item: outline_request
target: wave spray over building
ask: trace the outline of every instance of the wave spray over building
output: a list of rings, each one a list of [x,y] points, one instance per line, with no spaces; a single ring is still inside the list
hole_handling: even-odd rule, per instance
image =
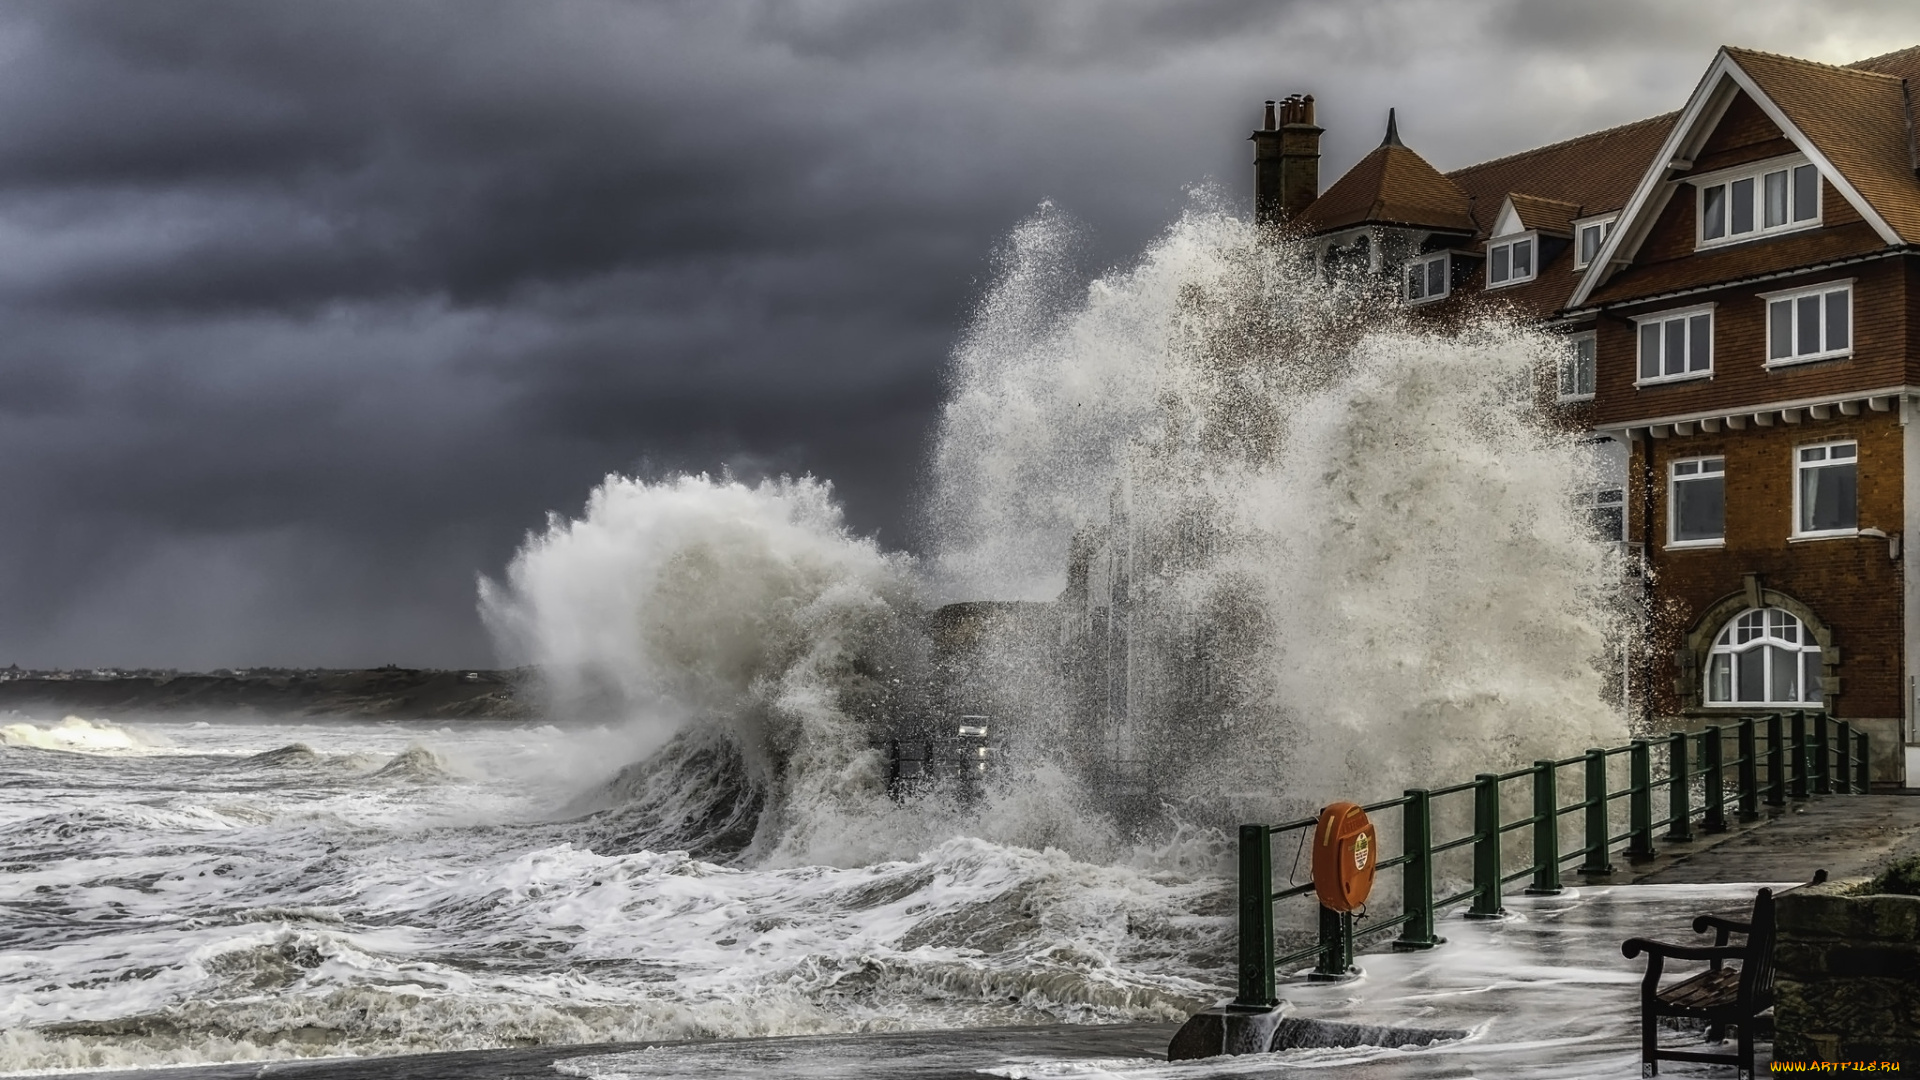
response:
[[[492,623],[571,698],[612,699],[657,752],[647,780],[684,754],[737,760],[724,813],[755,857],[832,862],[913,854],[948,830],[1109,858],[1115,841],[1316,806],[1337,794],[1374,797],[1483,766],[1569,752],[1622,733],[1604,678],[1618,574],[1573,498],[1591,463],[1579,443],[1541,418],[1530,386],[1560,355],[1556,340],[1489,318],[1441,329],[1411,323],[1374,277],[1330,272],[1311,247],[1272,240],[1202,196],[1133,265],[1085,282],[1071,271],[1072,226],[1045,207],[1004,245],[1001,274],[956,353],[928,493],[932,552],[918,564],[846,532],[824,483],[609,478],[581,516],[532,539],[485,601]],[[965,807],[898,782],[920,763],[913,748],[983,728],[986,775]]]

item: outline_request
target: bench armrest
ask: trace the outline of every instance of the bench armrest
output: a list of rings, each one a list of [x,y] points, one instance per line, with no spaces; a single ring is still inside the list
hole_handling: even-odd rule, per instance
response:
[[[1685,946],[1641,938],[1632,938],[1625,941],[1622,946],[1623,955],[1627,958],[1634,958],[1644,951],[1655,957],[1697,960],[1715,960],[1740,959],[1746,956],[1749,950],[1744,946]]]
[[[1693,928],[1695,933],[1704,933],[1711,929],[1718,929],[1728,933],[1751,934],[1751,922],[1743,922],[1712,915],[1700,915],[1693,921]]]

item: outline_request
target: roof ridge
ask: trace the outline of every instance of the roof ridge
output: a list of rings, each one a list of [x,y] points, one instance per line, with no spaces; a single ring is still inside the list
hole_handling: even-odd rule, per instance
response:
[[[1648,124],[1671,120],[1678,117],[1680,110],[1670,112],[1617,125],[1494,158],[1471,164],[1442,174],[1451,179],[1463,174],[1552,150],[1559,149],[1585,140],[1592,139]]]
[[[1740,55],[1749,55],[1784,61],[1803,66],[1825,69],[1832,72],[1886,79],[1894,79],[1898,77],[1859,67],[1855,64],[1841,65],[1833,64],[1761,50],[1735,46],[1722,46],[1729,54]]]
[[[1842,66],[1853,69],[1870,70],[1864,66],[1907,54],[1920,53],[1920,44],[1910,46],[1864,58]]]

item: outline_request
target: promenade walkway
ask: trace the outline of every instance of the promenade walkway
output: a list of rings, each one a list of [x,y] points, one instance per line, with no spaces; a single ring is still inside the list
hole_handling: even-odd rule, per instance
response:
[[[1416,1051],[1369,1048],[1311,1050],[1170,1065],[1161,1058],[1176,1025],[1000,1029],[467,1052],[381,1059],[291,1062],[91,1074],[121,1080],[372,1080],[526,1080],[570,1076],[609,1080],[766,1080],[770,1078],[977,1080],[981,1077],[1158,1080],[1278,1076],[1312,1071],[1354,1080],[1433,1080],[1476,1076],[1544,1080],[1639,1076],[1636,1001],[1642,963],[1621,958],[1618,943],[1629,935],[1688,939],[1690,916],[1703,911],[1744,912],[1758,883],[1796,883],[1823,867],[1835,878],[1862,876],[1894,854],[1920,853],[1920,797],[1881,795],[1811,800],[1733,832],[1664,847],[1654,861],[1620,868],[1611,880],[1576,883],[1559,897],[1508,896],[1509,919],[1476,923],[1454,915],[1439,924],[1449,942],[1429,952],[1365,954],[1362,979],[1333,985],[1286,981],[1279,992],[1300,1015],[1355,1023],[1465,1029],[1469,1039]],[[1663,1064],[1663,1075],[1731,1077],[1729,1069]]]

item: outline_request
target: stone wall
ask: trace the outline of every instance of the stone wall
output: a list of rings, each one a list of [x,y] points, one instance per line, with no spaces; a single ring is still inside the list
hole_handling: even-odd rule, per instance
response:
[[[1865,882],[1856,879],[1796,890],[1780,897],[1777,904],[1775,1039],[1775,1061],[1899,1061],[1903,1072],[1920,1069],[1920,896],[1855,895]]]

